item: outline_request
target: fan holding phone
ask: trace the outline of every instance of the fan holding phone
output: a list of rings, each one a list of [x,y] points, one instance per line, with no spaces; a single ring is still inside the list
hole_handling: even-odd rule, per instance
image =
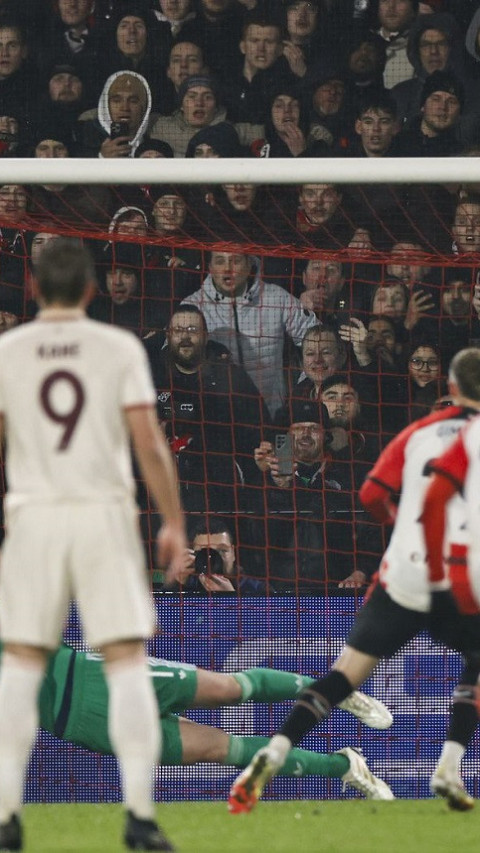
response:
[[[255,449],[254,454],[255,461],[259,469],[270,474],[276,485],[283,487],[290,486],[299,464],[316,465],[325,461],[325,446],[331,439],[331,435],[328,431],[329,419],[326,407],[317,401],[301,398],[296,398],[291,401],[289,416],[290,426],[288,431],[283,430],[276,433],[273,444],[269,441],[262,441],[259,447]]]
[[[279,430],[271,440],[262,441],[254,452],[254,459],[259,469],[264,472],[268,509],[268,542],[273,543],[269,549],[269,564],[272,581],[278,588],[309,590],[324,594],[327,588],[345,588],[364,585],[366,579],[364,572],[356,568],[354,548],[356,520],[353,504],[352,483],[342,480],[342,472],[346,473],[347,466],[338,466],[329,458],[332,435],[327,409],[320,401],[306,398],[294,398],[290,402],[287,418],[289,424],[288,429]]]

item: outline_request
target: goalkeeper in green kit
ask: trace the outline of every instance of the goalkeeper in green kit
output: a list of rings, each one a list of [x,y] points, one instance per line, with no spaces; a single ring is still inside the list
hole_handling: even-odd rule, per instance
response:
[[[272,702],[293,699],[314,679],[277,670],[258,668],[231,674],[208,671],[190,665],[149,658],[149,669],[155,691],[163,737],[160,763],[166,765],[186,765],[198,762],[211,762],[243,768],[247,766],[255,752],[269,741],[267,737],[230,735],[220,729],[197,723],[177,715],[190,708],[215,708],[247,701]],[[99,753],[113,755],[107,729],[108,691],[101,664],[101,655],[89,652],[78,652],[67,646],[62,646],[50,659],[39,698],[40,724],[42,728],[61,739]],[[393,794],[385,783],[370,772],[363,757],[352,748],[348,747],[335,753],[323,754],[297,748],[292,750],[281,774],[294,776],[317,775],[340,778],[368,798],[378,800],[393,799]],[[385,729],[392,724],[391,714],[381,702],[358,692],[352,694],[341,707],[372,728]]]

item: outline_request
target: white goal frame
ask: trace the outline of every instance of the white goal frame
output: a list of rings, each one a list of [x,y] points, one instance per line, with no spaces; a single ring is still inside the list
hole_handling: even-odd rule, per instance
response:
[[[480,182],[480,157],[396,158],[328,158],[208,158],[202,159],[176,158],[135,159],[115,158],[111,159],[95,158],[16,158],[0,159],[0,184],[153,184],[157,183],[198,184],[249,183],[270,185],[279,184],[328,183],[341,184],[398,183],[459,183]]]

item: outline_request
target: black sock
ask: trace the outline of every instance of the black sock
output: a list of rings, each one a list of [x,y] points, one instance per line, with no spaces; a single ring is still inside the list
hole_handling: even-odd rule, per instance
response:
[[[452,705],[447,736],[447,740],[451,740],[462,744],[466,749],[478,724],[478,713],[476,704],[478,692],[478,688],[467,684],[459,684],[455,689],[452,696]]]
[[[339,671],[333,670],[324,677],[318,680],[302,691],[292,711],[286,720],[279,733],[289,738],[293,745],[298,744],[302,739],[317,723],[322,721],[329,715],[331,708],[346,698],[352,691],[352,686],[346,677]]]
[[[466,748],[474,734],[478,721],[478,699],[479,689],[478,685],[480,669],[480,659],[477,653],[465,653],[465,665],[457,686],[453,692],[447,739],[459,743]]]

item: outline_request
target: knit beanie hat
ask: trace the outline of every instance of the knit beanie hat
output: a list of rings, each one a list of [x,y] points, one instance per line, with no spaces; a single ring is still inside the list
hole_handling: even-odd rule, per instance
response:
[[[456,76],[449,72],[437,70],[427,77],[422,90],[421,99],[421,107],[429,97],[436,91],[446,92],[455,96],[458,100],[460,104],[460,108],[463,109],[464,103],[464,88],[462,83]]]
[[[184,80],[181,85],[178,92],[178,101],[180,106],[188,90],[195,87],[204,87],[210,89],[218,102],[218,94],[219,94],[217,85],[214,79],[210,76],[206,74],[197,74],[189,77]]]

